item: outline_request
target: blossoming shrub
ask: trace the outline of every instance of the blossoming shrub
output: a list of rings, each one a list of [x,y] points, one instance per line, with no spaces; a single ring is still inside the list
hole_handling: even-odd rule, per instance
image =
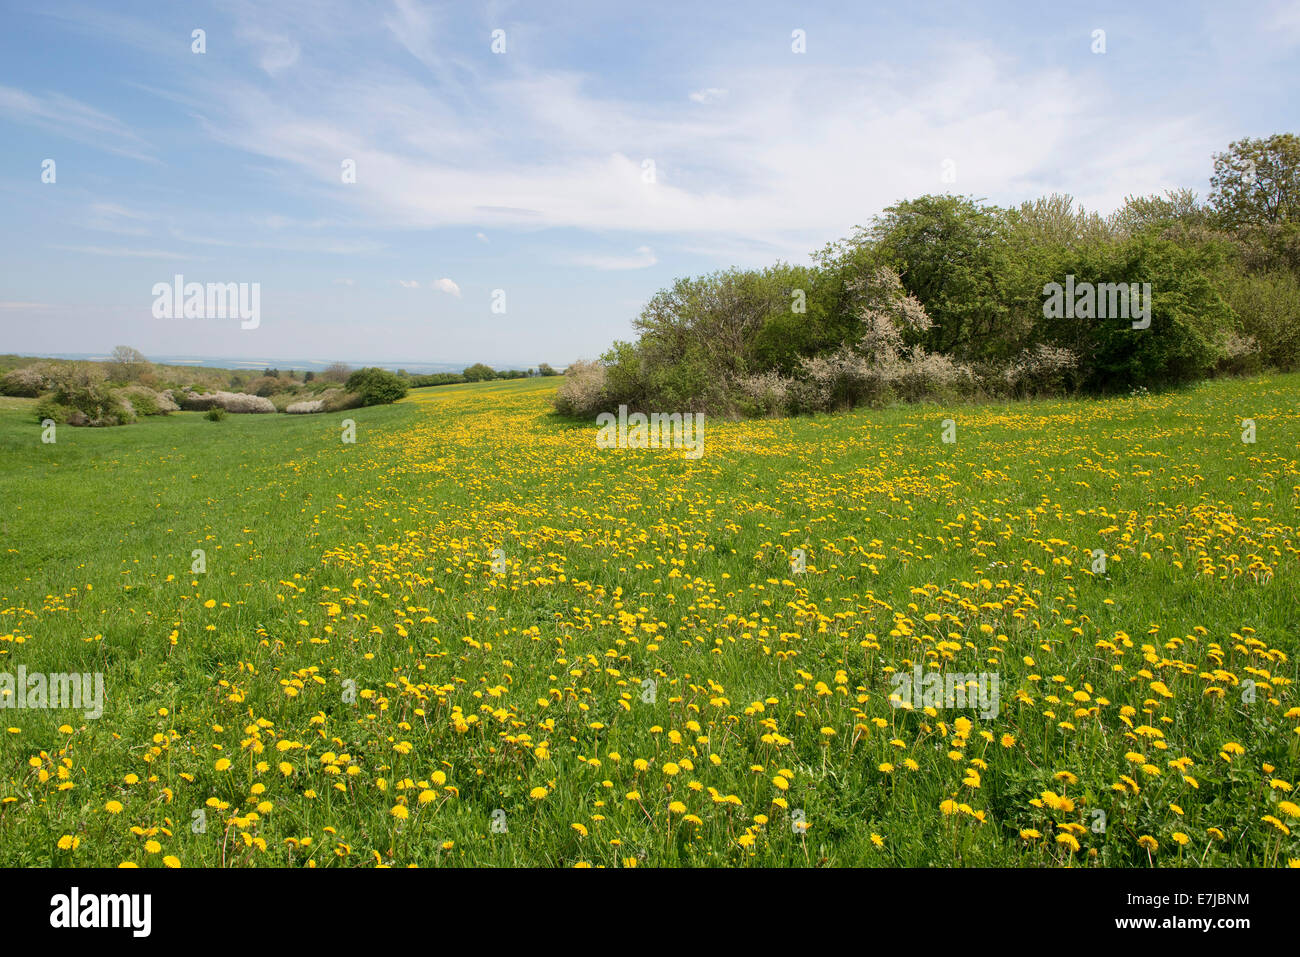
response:
[[[0,380],[0,394],[17,397],[33,397],[40,396],[48,387],[48,378],[42,371],[34,367],[25,367],[8,371]]]
[[[579,417],[590,416],[604,410],[609,401],[605,391],[606,381],[606,369],[602,363],[591,361],[576,361],[568,367],[554,399],[554,406],[561,414]]]
[[[100,367],[89,363],[75,363],[54,370],[50,378],[51,394],[36,406],[37,419],[42,422],[46,417],[68,425],[101,427],[130,424],[135,421],[136,415],[129,401],[125,401],[107,387],[104,373]]]
[[[1070,389],[1072,374],[1079,365],[1077,353],[1069,349],[1040,343],[1023,351],[1000,372],[999,381],[995,383],[998,388],[1018,397],[1058,395]]]
[[[232,414],[257,414],[274,413],[276,408],[269,398],[243,393],[219,392],[214,395],[215,404]]]

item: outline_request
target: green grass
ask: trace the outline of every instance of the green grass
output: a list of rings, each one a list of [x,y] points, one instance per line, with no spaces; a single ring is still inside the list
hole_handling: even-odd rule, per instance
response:
[[[549,415],[553,379],[424,388],[396,405],[312,416],[175,414],[112,430],[58,428],[56,444],[42,444],[30,400],[0,400],[0,671],[103,672],[109,700],[96,721],[69,710],[0,710],[0,862],[10,865],[261,865],[751,864],[764,865],[1276,865],[1300,857],[1293,816],[1300,739],[1294,685],[1300,614],[1295,595],[1300,505],[1300,376],[1277,376],[1132,399],[890,409],[802,419],[706,424],[704,458],[693,462],[667,450],[597,450],[593,427]],[[1001,711],[988,721],[969,708],[928,713],[890,707],[890,673],[918,662],[946,671],[998,673]],[[790,571],[792,549],[806,549],[807,572]],[[1242,418],[1256,421],[1256,443],[1241,442]],[[342,420],[356,421],[357,443],[340,441]],[[945,418],[957,422],[956,444],[939,440]],[[1093,548],[1106,551],[1106,573],[1092,574]],[[193,549],[206,551],[206,572],[191,574]],[[1054,840],[1073,829],[1079,852]]]

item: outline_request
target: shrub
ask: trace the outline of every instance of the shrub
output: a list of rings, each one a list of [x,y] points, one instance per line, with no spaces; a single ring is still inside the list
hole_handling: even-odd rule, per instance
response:
[[[1242,375],[1260,372],[1263,366],[1258,344],[1252,337],[1238,335],[1233,333],[1224,345],[1216,370],[1225,374]]]
[[[347,390],[360,396],[363,405],[389,404],[403,398],[407,393],[407,386],[404,380],[392,372],[376,367],[367,367],[354,372],[348,378],[346,385]]]
[[[927,352],[917,345],[887,370],[887,381],[896,398],[909,402],[930,401],[950,401],[971,396],[978,389],[978,379],[969,366],[955,361],[949,356]]]
[[[1071,350],[1044,344],[1039,344],[1021,352],[999,373],[997,387],[1019,397],[1059,395],[1067,391],[1072,374],[1079,364],[1078,355]]]
[[[119,390],[117,394],[125,401],[129,401],[136,413],[140,415],[159,415],[178,410],[178,406],[172,399],[169,393],[164,392],[160,393],[146,387],[138,385]]]
[[[294,402],[287,406],[283,411],[289,414],[308,414],[321,412],[325,411],[325,402],[319,399]]]
[[[9,371],[0,380],[0,394],[17,397],[38,397],[48,388],[49,381],[46,375],[35,367],[26,367]]]
[[[1057,284],[1074,274],[1076,283],[1150,283],[1150,327],[1136,330],[1125,318],[1041,316],[1036,320],[1040,340],[1067,348],[1080,358],[1079,377],[1081,386],[1091,392],[1116,392],[1137,385],[1167,385],[1195,380],[1212,372],[1237,324],[1235,318],[1208,277],[1222,268],[1220,253],[1212,247],[1188,247],[1146,233],[1116,242],[1066,250],[1056,258],[1053,270]]]
[[[797,374],[798,384],[793,391],[792,398],[797,411],[809,412],[847,409],[859,404],[884,405],[893,397],[879,369],[873,369],[867,360],[845,346],[832,353],[804,359]]]
[[[220,406],[214,405],[206,411],[205,418],[210,421],[220,421],[226,417],[226,410]]]
[[[101,427],[130,424],[135,421],[135,414],[129,402],[124,402],[106,387],[104,371],[98,367],[83,362],[58,368],[51,377],[52,397],[55,402],[68,408],[67,424]]]
[[[1290,273],[1279,270],[1251,275],[1233,274],[1221,284],[1224,299],[1239,319],[1244,334],[1256,342],[1259,357],[1264,365],[1284,371],[1300,368],[1300,282]]]
[[[554,406],[560,414],[577,417],[588,417],[605,410],[608,403],[605,387],[606,381],[606,369],[602,363],[590,361],[578,361],[569,366],[553,401]]]
[[[182,398],[180,404],[183,409],[193,411],[207,411],[215,407],[219,407],[230,413],[241,414],[260,414],[277,412],[276,407],[268,398],[242,393],[220,391],[203,394],[188,392]]]
[[[779,415],[787,411],[790,403],[792,381],[778,372],[772,370],[767,372],[737,380],[736,387],[746,401],[744,410],[750,414]]]
[[[201,393],[193,391],[188,391],[179,399],[179,404],[182,409],[188,411],[207,411],[216,405],[215,393]]]
[[[219,392],[214,394],[214,400],[216,405],[233,414],[263,414],[276,412],[276,408],[269,398],[242,393]]]
[[[330,412],[342,411],[363,406],[363,401],[359,394],[348,392],[342,389],[329,389],[322,393],[319,398],[323,405],[323,411]]]
[[[42,423],[47,419],[51,420],[60,425],[68,423],[70,415],[74,410],[56,401],[52,395],[48,395],[41,398],[34,410],[37,421]]]
[[[284,383],[278,376],[264,375],[253,380],[242,390],[257,396],[268,398],[285,389]]]

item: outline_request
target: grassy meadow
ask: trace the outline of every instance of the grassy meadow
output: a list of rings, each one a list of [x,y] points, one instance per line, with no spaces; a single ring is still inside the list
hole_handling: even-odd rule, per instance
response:
[[[423,389],[394,405],[304,416],[170,414],[120,428],[59,430],[45,445],[29,400],[0,399],[0,672],[102,672],[107,692],[102,718],[67,710],[0,709],[0,862],[8,866],[742,865],[1283,866],[1300,861],[1300,699],[1295,684],[1300,639],[1300,375],[1214,381],[1185,391],[1103,400],[899,407],[802,418],[706,423],[702,459],[667,450],[598,450],[594,428],[552,415],[553,378]],[[1000,709],[891,707],[891,673],[923,669],[998,675]],[[341,442],[343,419],[355,420],[356,443]],[[1255,443],[1242,442],[1243,418],[1255,422]]]

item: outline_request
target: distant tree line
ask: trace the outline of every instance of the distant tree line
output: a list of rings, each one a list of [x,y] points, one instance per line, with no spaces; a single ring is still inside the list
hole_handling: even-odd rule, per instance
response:
[[[528,378],[539,376],[555,376],[561,374],[547,363],[540,363],[536,369],[520,370],[496,370],[483,363],[475,363],[459,373],[435,373],[414,375],[409,377],[411,387],[419,387],[460,384],[496,380],[510,380]]]

